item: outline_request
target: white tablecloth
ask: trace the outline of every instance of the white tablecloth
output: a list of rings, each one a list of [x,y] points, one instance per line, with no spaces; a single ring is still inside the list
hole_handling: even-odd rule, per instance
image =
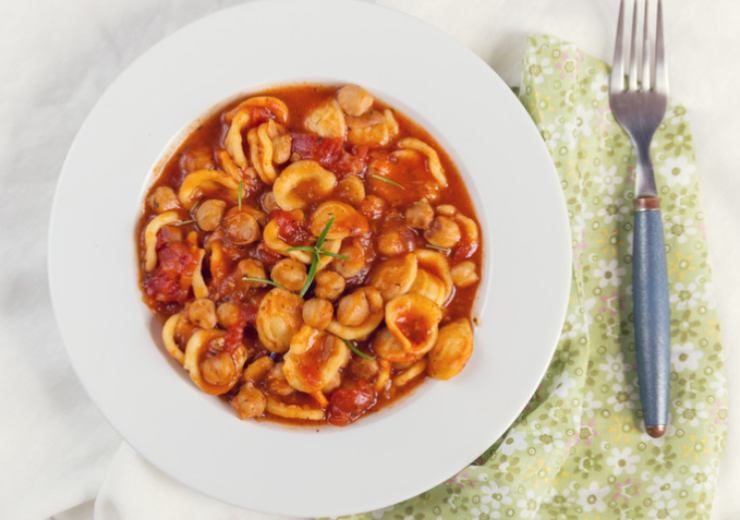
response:
[[[96,100],[122,69],[151,45],[188,22],[234,1],[137,0],[3,1],[0,10],[0,302],[0,518],[74,520],[95,517],[99,519],[249,519],[265,517],[217,503],[180,486],[152,468],[118,437],[85,395],[72,372],[51,314],[46,279],[46,235],[50,204],[59,169],[72,138]],[[666,0],[672,95],[689,106],[702,181],[704,206],[731,388],[730,433],[719,482],[714,518],[740,519],[740,384],[732,376],[740,372],[740,269],[736,268],[740,252],[740,106],[738,57],[740,53],[740,3],[736,0]],[[512,85],[516,83],[526,33],[548,32],[575,42],[585,50],[606,59],[611,52],[617,0],[388,0],[381,2],[416,15],[450,33],[481,56]]]

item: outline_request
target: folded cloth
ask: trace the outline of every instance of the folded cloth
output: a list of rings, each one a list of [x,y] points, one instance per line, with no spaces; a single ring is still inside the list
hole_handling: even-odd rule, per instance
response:
[[[556,352],[541,386],[509,431],[477,461],[442,485],[400,504],[359,518],[709,518],[726,428],[727,395],[718,322],[715,314],[691,137],[685,108],[671,104],[653,142],[652,152],[662,202],[670,289],[672,335],[670,424],[666,436],[655,440],[643,432],[636,372],[631,289],[632,207],[635,158],[631,144],[611,114],[608,101],[608,66],[555,37],[530,37],[524,60],[520,97],[539,128],[553,158],[565,194],[572,233],[574,263],[569,307]],[[492,406],[505,396],[490,396]]]

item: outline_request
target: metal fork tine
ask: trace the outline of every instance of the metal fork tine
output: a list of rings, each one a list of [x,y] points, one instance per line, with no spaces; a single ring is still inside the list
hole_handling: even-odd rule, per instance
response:
[[[628,81],[628,90],[637,90],[637,82],[638,81],[637,72],[638,68],[637,63],[638,59],[637,52],[637,44],[636,42],[637,28],[638,0],[633,0],[632,22],[632,26],[630,42],[630,59]]]
[[[663,20],[662,0],[658,0],[657,11],[657,25],[655,43],[655,58],[653,66],[652,83],[652,88],[659,93],[667,93],[668,87],[668,80],[664,41]]]
[[[650,69],[651,59],[649,30],[648,26],[649,20],[649,0],[645,0],[643,20],[643,36],[642,59],[642,65],[640,72],[639,82],[641,90],[650,90]]]
[[[624,11],[624,0],[620,0],[620,4],[615,41],[613,64],[610,79],[610,90],[614,92],[624,91],[624,72],[623,49],[624,37],[623,39]]]

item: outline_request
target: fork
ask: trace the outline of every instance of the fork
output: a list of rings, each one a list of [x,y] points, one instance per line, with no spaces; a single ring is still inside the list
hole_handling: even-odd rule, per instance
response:
[[[649,150],[652,137],[664,117],[667,103],[668,83],[664,44],[662,0],[658,0],[654,44],[654,55],[650,55],[649,0],[644,0],[644,7],[641,50],[638,43],[638,0],[633,0],[632,26],[629,51],[629,69],[625,72],[624,37],[625,0],[620,1],[613,66],[610,78],[609,93],[610,108],[617,121],[630,137],[637,156],[634,208],[633,249],[633,273],[632,277],[635,341],[640,396],[646,433],[653,437],[660,437],[665,433],[668,422],[670,354],[670,326],[668,284],[661,212]]]

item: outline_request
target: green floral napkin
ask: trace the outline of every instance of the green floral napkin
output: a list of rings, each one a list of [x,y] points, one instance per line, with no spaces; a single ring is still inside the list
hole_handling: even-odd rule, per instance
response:
[[[574,265],[569,307],[556,353],[541,385],[511,429],[481,458],[447,482],[411,500],[357,518],[393,519],[508,518],[709,518],[726,427],[727,396],[718,323],[714,308],[692,144],[685,107],[671,105],[651,147],[662,201],[669,277],[672,325],[671,411],[669,433],[657,440],[643,433],[635,365],[631,293],[632,206],[635,159],[629,140],[610,114],[607,89],[608,65],[551,36],[531,37],[524,59],[521,99],[542,133],[559,174],[566,198],[572,233]]]

